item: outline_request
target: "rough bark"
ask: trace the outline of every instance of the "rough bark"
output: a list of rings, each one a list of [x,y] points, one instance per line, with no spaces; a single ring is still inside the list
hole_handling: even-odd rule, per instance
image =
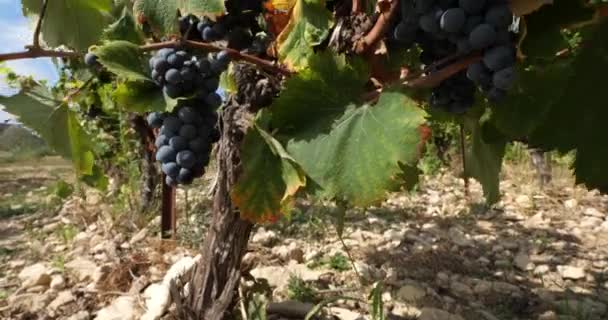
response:
[[[240,171],[240,145],[250,118],[246,108],[233,101],[225,107],[222,114],[221,127],[222,137],[218,144],[217,160],[218,164],[218,177],[213,206],[213,220],[202,247],[202,259],[194,271],[188,298],[189,319],[217,320],[225,318],[226,312],[233,302],[234,295],[238,287],[240,278],[240,264],[247,247],[248,240],[253,226],[250,222],[240,219],[239,212],[230,199],[230,191],[235,183]]]
[[[131,122],[133,127],[137,133],[141,144],[141,174],[141,188],[140,195],[143,212],[144,211],[151,207],[154,200],[154,195],[158,182],[158,171],[155,165],[155,159],[154,154],[155,148],[154,143],[155,137],[153,131],[147,124],[145,119],[141,116],[132,115]]]

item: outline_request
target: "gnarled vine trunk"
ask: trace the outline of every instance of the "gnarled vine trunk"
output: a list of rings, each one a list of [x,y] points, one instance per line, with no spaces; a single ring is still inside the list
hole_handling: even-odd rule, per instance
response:
[[[230,191],[235,183],[240,171],[240,145],[250,117],[244,106],[239,106],[233,99],[224,110],[221,122],[222,137],[218,144],[217,160],[218,164],[218,177],[213,206],[213,219],[202,248],[202,259],[194,271],[190,284],[189,296],[187,301],[190,317],[194,319],[219,320],[224,318],[227,310],[232,305],[234,294],[239,284],[241,259],[246,250],[253,224],[240,218],[238,209],[233,204],[230,197]]]

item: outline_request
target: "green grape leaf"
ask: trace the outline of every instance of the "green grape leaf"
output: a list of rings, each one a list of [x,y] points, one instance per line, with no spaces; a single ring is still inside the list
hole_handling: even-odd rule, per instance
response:
[[[178,12],[179,6],[176,0],[135,0],[133,7],[134,15],[140,23],[145,22],[149,24],[152,29],[157,35],[162,36],[174,35],[179,32],[178,23]]]
[[[364,91],[364,86],[368,78],[368,73],[361,61],[356,61],[352,64],[347,63],[345,56],[336,56],[328,52],[324,52],[311,57],[309,61],[310,68],[302,71],[288,79],[285,85],[290,90],[282,93],[280,97],[274,101],[271,107],[272,113],[272,127],[280,129],[291,134],[296,134],[302,130],[308,130],[311,122],[317,126],[319,131],[328,130],[331,125],[332,118],[342,113],[348,103],[359,101]]]
[[[287,65],[291,68],[297,70],[303,69],[307,66],[308,60],[314,53],[313,47],[322,43],[329,34],[329,30],[333,24],[331,12],[326,7],[325,0],[298,0],[292,10],[290,20],[283,30],[277,37],[277,44],[279,60]]]
[[[401,171],[396,175],[398,182],[397,186],[400,188],[395,189],[396,192],[402,189],[406,191],[413,190],[419,182],[419,177],[422,172],[416,165],[407,165],[400,163],[399,164]]]
[[[329,132],[319,131],[319,125],[312,121],[309,130],[304,130],[289,140],[287,149],[313,180],[321,186],[320,196],[345,200],[352,205],[365,207],[385,199],[387,191],[396,189],[402,181],[398,177],[402,172],[400,164],[414,164],[418,158],[418,145],[420,141],[419,128],[425,121],[426,113],[412,100],[402,93],[386,91],[381,95],[376,105],[365,104],[361,106],[353,104],[332,106],[326,104],[327,108],[342,109],[341,114],[332,122]],[[298,92],[302,96],[301,107],[309,107],[309,99],[304,96],[313,96],[308,92]],[[325,122],[325,118],[318,121]]]
[[[515,88],[513,88],[505,102],[492,108],[491,120],[496,128],[508,137],[515,139],[521,139],[526,137],[538,127],[544,120],[551,107],[551,104],[559,100],[561,95],[557,94],[562,91],[568,83],[569,77],[573,75],[573,70],[570,65],[570,59],[563,59],[551,64],[533,66],[526,68],[518,68],[518,75],[519,79]]]
[[[568,48],[572,46],[567,36],[563,33],[564,29],[576,23],[591,19],[594,12],[592,9],[585,6],[582,1],[560,0],[555,0],[553,5],[544,6],[539,10],[526,17],[526,35],[521,49],[525,55],[531,58],[553,58],[558,51]]]
[[[116,21],[110,25],[104,30],[102,38],[109,40],[123,40],[128,41],[135,44],[142,44],[144,41],[144,37],[137,28],[135,19],[134,18],[127,8],[125,8],[122,13],[121,17]]]
[[[0,96],[0,104],[4,105],[6,111],[18,117],[19,121],[40,135],[52,149],[62,156],[72,160],[79,175],[85,176],[93,174],[94,156],[91,139],[80,125],[75,113],[68,108],[67,104],[60,100],[55,98],[47,88],[40,84],[33,82],[15,95],[8,97]]]
[[[146,82],[125,82],[119,84],[112,94],[112,96],[120,108],[126,111],[141,113],[157,111],[161,112],[167,110],[167,103],[163,94],[162,90],[152,83]]]
[[[306,177],[303,171],[285,150],[282,145],[269,134],[255,124],[247,133],[244,139],[241,152],[242,166],[242,172],[231,194],[232,200],[238,207],[243,218],[256,222],[270,222],[275,221],[284,214],[293,203],[293,196],[300,188],[306,184]]]
[[[589,31],[584,34],[583,46],[571,65],[572,73],[563,89],[556,93],[559,97],[552,106],[543,122],[530,136],[530,143],[545,149],[556,149],[562,152],[576,150],[576,157],[574,167],[577,183],[583,183],[589,188],[597,188],[603,192],[608,192],[608,145],[603,138],[608,136],[608,128],[604,122],[608,117],[608,110],[605,103],[605,92],[600,88],[608,73],[608,22],[604,22],[600,25],[592,27]]]
[[[212,16],[223,14],[226,9],[223,0],[179,0],[179,7],[182,14],[193,14],[198,16],[207,15],[207,16],[214,15]]]
[[[148,76],[147,65],[141,61],[141,53],[138,46],[128,41],[110,41],[94,49],[94,53],[98,56],[98,61],[111,72],[125,79],[136,81],[152,81],[152,79]]]
[[[465,128],[471,133],[472,139],[471,144],[467,149],[465,156],[466,160],[465,174],[476,179],[482,185],[487,204],[495,204],[500,198],[500,193],[499,184],[501,168],[506,146],[506,141],[498,138],[494,135],[492,141],[484,141],[484,134],[484,126],[491,126],[490,122],[481,123],[478,119],[464,119]],[[492,127],[493,131],[497,130]]]
[[[82,51],[98,41],[104,29],[111,20],[110,12],[112,7],[112,0],[49,0],[47,8],[41,29],[42,38],[50,47],[57,47],[63,45]],[[42,1],[36,0],[22,0],[24,15],[39,15],[42,5]]]

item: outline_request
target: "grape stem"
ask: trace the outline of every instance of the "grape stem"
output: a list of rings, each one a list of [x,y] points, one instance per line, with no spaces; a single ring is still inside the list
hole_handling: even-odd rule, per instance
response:
[[[45,15],[48,4],[48,0],[43,0],[42,8],[41,9],[35,28],[33,38],[33,42],[32,47],[35,48],[40,48],[40,35],[42,23]]]
[[[381,12],[375,24],[369,32],[356,44],[355,51],[358,54],[369,53],[369,50],[373,49],[378,42],[383,38],[386,32],[390,25],[392,18],[396,13],[399,6],[399,0],[391,0],[389,9]]]
[[[481,60],[482,56],[478,53],[476,53],[466,57],[439,70],[438,71],[426,76],[414,75],[412,77],[408,77],[403,83],[404,86],[411,88],[421,89],[426,88],[433,88],[439,85],[440,83],[456,74],[461,71],[466,69],[468,66]]]
[[[214,52],[221,51],[226,51],[232,60],[236,60],[245,61],[261,67],[269,72],[282,74],[288,76],[292,74],[292,72],[285,68],[272,62],[252,55],[246,54],[234,49],[221,47],[208,43],[189,40],[177,40],[173,41],[169,41],[144,45],[139,47],[143,51],[153,51],[164,48],[187,47],[195,49],[201,49]]]

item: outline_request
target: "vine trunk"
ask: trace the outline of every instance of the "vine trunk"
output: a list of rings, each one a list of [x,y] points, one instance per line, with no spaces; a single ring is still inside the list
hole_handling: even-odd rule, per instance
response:
[[[242,258],[246,251],[249,238],[253,224],[240,218],[239,211],[233,204],[230,197],[230,191],[235,184],[240,170],[240,145],[246,129],[243,124],[247,118],[245,109],[235,103],[231,103],[224,109],[221,119],[222,138],[218,144],[217,158],[218,162],[218,177],[213,206],[213,219],[202,247],[202,258],[194,271],[191,282],[191,288],[187,302],[187,308],[190,312],[190,318],[197,319],[213,320],[224,319],[228,309],[232,306],[234,295],[238,287],[241,275],[240,266]]]

